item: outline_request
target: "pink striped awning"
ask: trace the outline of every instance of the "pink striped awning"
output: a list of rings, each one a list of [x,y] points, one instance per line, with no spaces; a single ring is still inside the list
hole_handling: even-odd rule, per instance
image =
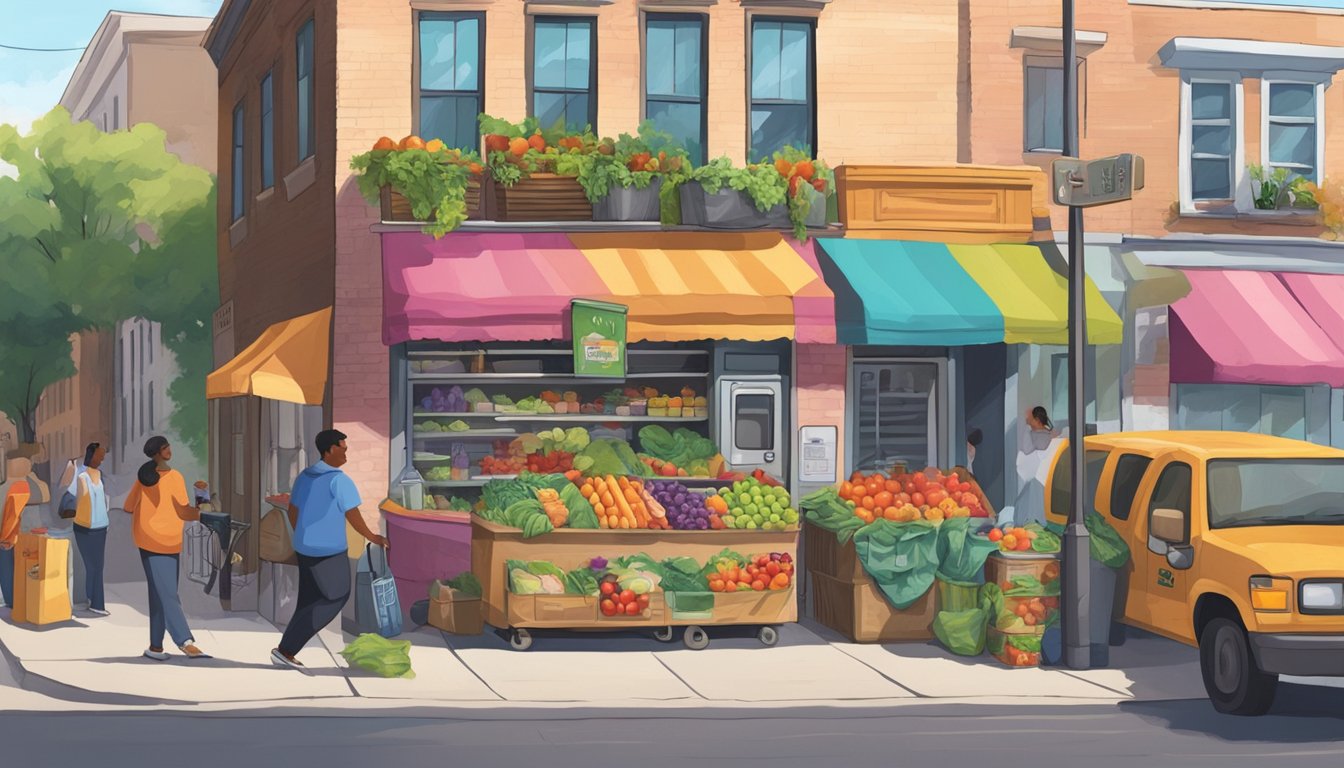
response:
[[[1320,276],[1310,275],[1311,280],[1286,282],[1276,273],[1232,270],[1191,270],[1184,270],[1192,288],[1188,295],[1170,307],[1171,377],[1172,383],[1241,383],[1302,386],[1316,384],[1344,387],[1344,352],[1294,295],[1306,296],[1308,304],[1315,306],[1326,300],[1311,283]],[[1326,314],[1320,315],[1324,321],[1331,322]]]

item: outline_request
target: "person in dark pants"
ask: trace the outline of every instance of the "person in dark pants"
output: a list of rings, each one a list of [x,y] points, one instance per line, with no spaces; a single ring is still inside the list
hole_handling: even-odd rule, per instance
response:
[[[316,437],[316,446],[321,460],[303,472],[294,483],[288,513],[294,532],[294,544],[299,570],[299,590],[295,612],[271,658],[276,666],[305,669],[295,656],[324,627],[339,616],[351,593],[345,526],[346,521],[368,541],[386,548],[387,539],[369,530],[358,508],[361,502],[354,482],[340,469],[347,461],[346,435],[336,430],[325,430]]]
[[[87,445],[83,464],[69,488],[76,499],[76,512],[73,524],[74,535],[85,570],[85,592],[89,603],[88,612],[96,616],[105,617],[111,614],[106,610],[103,578],[106,542],[109,523],[109,504],[100,468],[107,452],[99,442]]]

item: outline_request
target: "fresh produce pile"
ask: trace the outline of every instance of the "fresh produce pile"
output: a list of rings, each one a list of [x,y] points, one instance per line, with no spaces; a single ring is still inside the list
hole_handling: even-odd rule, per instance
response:
[[[484,519],[497,524],[522,529],[524,539],[547,533],[558,527],[596,529],[599,525],[598,517],[591,503],[581,495],[578,488],[565,476],[557,474],[540,475],[524,471],[518,478],[507,480],[491,480],[482,488],[482,502],[479,515]]]
[[[1019,552],[1058,553],[1061,548],[1061,540],[1056,534],[1035,523],[1030,523],[1023,527],[1009,526],[990,529],[987,534],[989,540],[997,543],[1001,552]]]
[[[746,562],[725,557],[714,563],[714,570],[708,575],[708,587],[711,592],[732,592],[778,590],[787,589],[791,586],[794,569],[792,558],[788,553],[772,553],[759,555]]]
[[[423,433],[437,433],[444,432],[448,433],[469,431],[472,427],[462,420],[456,420],[449,423],[442,423],[431,420],[427,420],[422,422],[417,423],[415,430],[416,434]]]
[[[696,417],[703,418],[708,416],[708,400],[689,387],[683,388],[678,395],[663,395],[653,387],[614,389],[583,403],[580,393],[573,391],[557,392],[549,390],[515,401],[507,395],[497,394],[487,397],[482,390],[475,388],[464,391],[459,385],[444,389],[437,386],[418,402],[424,412],[440,415],[462,413],[513,413],[636,416]]]
[[[613,573],[606,573],[600,582],[599,591],[601,597],[600,608],[602,615],[608,617],[620,616],[639,617],[646,615],[649,611],[651,588],[647,591],[637,593],[634,589],[623,586],[619,577]]]
[[[666,519],[674,530],[708,530],[714,516],[706,504],[705,494],[695,492],[678,482],[651,480],[645,484],[645,488],[666,512]]]
[[[705,477],[719,477],[724,468],[724,460],[714,441],[685,428],[679,428],[672,432],[657,424],[646,426],[639,431],[640,445],[643,451],[642,459],[646,461],[657,475],[664,477],[688,476]]]
[[[853,509],[853,514],[865,523],[871,523],[879,518],[895,522],[910,522],[916,520],[939,522],[945,519],[961,517],[987,517],[976,488],[970,481],[964,480],[955,474],[947,475],[935,468],[929,468],[921,472],[886,475],[882,473],[864,474],[857,472],[839,486],[838,496]]]
[[[720,515],[725,528],[752,530],[782,531],[798,523],[799,514],[791,505],[791,499],[787,489],[776,485],[772,486],[753,476],[736,482],[730,487],[720,488],[718,492],[719,501],[710,500],[706,503]]]
[[[666,511],[648,495],[641,481],[622,476],[607,475],[583,479],[578,487],[580,495],[587,499],[596,513],[599,527],[611,529],[667,529],[669,525]]]

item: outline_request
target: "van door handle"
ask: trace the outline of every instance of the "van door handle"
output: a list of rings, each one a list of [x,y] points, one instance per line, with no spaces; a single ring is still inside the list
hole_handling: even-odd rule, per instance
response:
[[[764,452],[764,460],[767,462],[771,462],[775,461],[775,452]]]

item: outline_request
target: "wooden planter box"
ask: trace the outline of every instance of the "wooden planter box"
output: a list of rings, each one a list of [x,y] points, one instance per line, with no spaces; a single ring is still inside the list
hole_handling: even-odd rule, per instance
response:
[[[469,179],[465,195],[467,218],[471,220],[491,220],[494,214],[494,181],[488,177],[473,177]],[[388,186],[383,186],[381,190],[380,200],[381,208],[381,220],[387,222],[412,222],[417,220],[412,214],[410,202],[404,195]]]
[[[924,641],[933,638],[932,624],[936,616],[936,590],[931,588],[923,597],[902,611],[894,608],[874,582],[858,583],[833,578],[811,570],[813,611],[817,621],[857,643],[881,643],[899,641]]]
[[[496,184],[497,220],[513,222],[526,221],[593,221],[593,207],[575,178],[548,173],[534,173],[511,186]]]
[[[864,569],[857,556],[857,551],[852,539],[844,544],[839,543],[834,533],[818,526],[809,523],[804,526],[803,538],[805,566],[808,571],[820,573],[832,578],[857,584],[872,582]]]
[[[791,228],[785,204],[777,205],[765,212],[759,210],[750,196],[745,193],[725,187],[713,194],[708,194],[700,183],[692,181],[681,185],[680,190],[682,213],[682,224],[709,228],[732,229],[760,229],[765,228],[786,229]]]
[[[607,196],[593,206],[593,217],[595,221],[614,222],[640,222],[647,221],[656,222],[661,220],[660,195],[663,179],[656,175],[646,188],[612,186]]]

